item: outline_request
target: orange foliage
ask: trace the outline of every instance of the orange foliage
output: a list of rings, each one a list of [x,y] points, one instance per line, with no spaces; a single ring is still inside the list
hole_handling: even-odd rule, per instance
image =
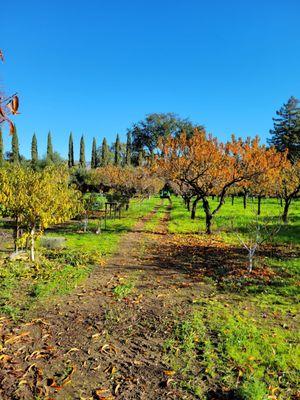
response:
[[[233,136],[229,142],[225,143],[220,142],[215,138],[203,131],[199,131],[196,129],[193,136],[189,138],[184,134],[177,138],[169,137],[160,143],[161,155],[158,159],[157,170],[160,173],[167,179],[183,183],[189,186],[203,202],[203,207],[206,214],[206,228],[207,234],[211,232],[211,221],[214,215],[219,211],[230,188],[243,182],[249,184],[263,175],[270,176],[275,172],[285,156],[276,152],[273,148],[267,149],[259,144],[259,140],[257,137],[252,140],[248,139],[244,141]],[[212,211],[207,197],[211,195],[220,195],[220,201],[215,209]]]
[[[14,135],[15,131],[15,127],[14,124],[10,119],[8,116],[10,114],[14,114],[12,115],[18,114],[19,104],[19,100],[17,95],[14,95],[7,98],[1,93],[0,94],[0,125],[5,122],[7,122],[9,126],[10,130],[10,134]],[[0,49],[0,60],[4,62],[4,58],[3,53]]]

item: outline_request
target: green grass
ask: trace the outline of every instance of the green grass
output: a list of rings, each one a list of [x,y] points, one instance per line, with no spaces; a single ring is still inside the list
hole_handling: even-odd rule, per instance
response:
[[[289,224],[282,226],[278,234],[266,246],[272,245],[272,251],[268,253],[258,252],[255,261],[255,268],[269,268],[273,273],[270,279],[249,274],[221,277],[217,274],[202,278],[207,285],[213,285],[214,290],[210,300],[200,295],[185,318],[177,323],[172,334],[165,344],[165,359],[168,366],[176,372],[176,384],[196,398],[203,399],[214,398],[214,393],[220,396],[245,400],[284,399],[294,399],[299,382],[299,372],[300,364],[298,324],[299,305],[300,239],[300,200],[292,202],[289,217]],[[248,227],[255,214],[257,204],[249,199],[248,206],[244,211],[242,198],[236,198],[233,207],[229,198],[216,216],[213,226],[215,237],[237,249],[243,249],[235,233],[247,240],[249,234]],[[203,233],[205,228],[204,214],[200,202],[197,212],[197,218],[193,221],[180,198],[174,198],[168,229],[172,234]],[[262,202],[262,217],[271,218],[279,214],[282,210],[276,200],[269,199]],[[201,240],[205,243],[205,236],[200,236]],[[232,232],[232,221],[236,232]],[[211,203],[216,206],[216,200]]]
[[[135,286],[135,283],[131,281],[128,281],[116,286],[113,290],[113,292],[115,296],[118,300],[120,300],[128,296],[133,290]]]
[[[123,210],[121,219],[108,219],[106,229],[104,228],[104,220],[101,225],[102,230],[101,234],[97,235],[95,233],[97,226],[97,221],[93,220],[89,221],[88,231],[79,233],[78,230],[80,229],[81,223],[75,224],[68,224],[59,229],[59,234],[67,239],[67,248],[79,250],[80,249],[84,249],[84,251],[98,251],[104,256],[110,255],[116,251],[122,234],[130,231],[139,220],[142,217],[148,214],[161,200],[157,197],[152,197],[142,201],[138,199],[133,199],[130,204],[130,207],[128,211]],[[47,235],[53,236],[57,236],[58,231],[47,232]]]
[[[202,298],[200,307],[197,303],[186,318],[176,324],[172,336],[164,343],[165,361],[176,373],[176,384],[186,391],[202,399],[206,399],[214,392],[221,395],[231,394],[232,398],[248,400],[266,400],[272,395],[276,395],[275,399],[292,399],[296,394],[297,386],[299,382],[300,356],[300,348],[295,345],[300,338],[296,328],[291,326],[285,327],[278,325],[273,317],[265,321],[262,325],[260,316],[254,316],[246,310],[238,309],[236,303],[228,304],[224,306],[223,302]]]
[[[257,199],[252,202],[250,198],[246,209],[243,208],[243,199],[237,197],[234,201],[234,205],[231,205],[231,200],[229,197],[218,213],[215,215],[213,223],[213,232],[222,234],[223,239],[229,242],[237,243],[236,237],[232,231],[232,224],[237,231],[243,234],[247,234],[247,227],[255,214],[257,207]],[[205,230],[205,216],[201,202],[198,203],[197,214],[195,221],[190,219],[190,214],[185,207],[181,198],[173,198],[173,205],[169,227],[169,233],[203,233]],[[294,200],[290,206],[289,219],[288,225],[283,225],[280,230],[275,239],[275,243],[282,244],[295,244],[300,245],[300,200]],[[282,213],[282,209],[276,199],[262,199],[261,217],[274,217],[278,216]],[[217,204],[217,200],[210,200],[212,210]]]
[[[161,200],[162,202],[161,206],[158,208],[156,212],[149,221],[146,222],[144,226],[144,231],[154,233],[156,232],[160,225],[162,220],[165,218],[167,210],[168,210],[169,204],[168,200]]]
[[[67,294],[75,288],[89,275],[93,268],[100,259],[100,255],[96,253],[89,253],[64,250],[59,252],[49,251],[40,254],[37,260],[34,264],[24,260],[16,261],[3,260],[0,269],[0,313],[6,314],[15,319],[25,314],[37,300],[41,300],[47,297]]]

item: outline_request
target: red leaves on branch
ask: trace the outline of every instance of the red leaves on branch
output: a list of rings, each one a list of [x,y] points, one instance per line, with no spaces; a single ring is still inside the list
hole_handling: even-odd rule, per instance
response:
[[[10,133],[12,136],[15,132],[15,126],[8,116],[10,114],[15,115],[20,113],[18,112],[19,106],[19,99],[17,95],[14,95],[7,98],[5,98],[1,92],[0,95],[0,124],[4,123],[5,122],[9,125]],[[4,62],[4,58],[3,53],[0,49],[0,60]]]

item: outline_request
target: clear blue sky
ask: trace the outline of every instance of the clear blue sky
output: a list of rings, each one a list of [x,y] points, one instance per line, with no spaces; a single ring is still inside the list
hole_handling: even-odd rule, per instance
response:
[[[7,93],[19,91],[21,103],[21,115],[16,118],[22,154],[29,156],[32,133],[37,133],[40,155],[45,153],[47,132],[51,130],[55,149],[66,156],[69,131],[73,131],[76,143],[75,149],[77,154],[81,133],[85,136],[88,159],[93,135],[99,144],[105,135],[110,143],[118,132],[124,140],[127,127],[152,112],[174,112],[206,126],[207,130],[224,140],[234,133],[245,137],[258,134],[265,140],[271,127],[273,113],[292,95],[300,97],[300,37],[299,33],[300,1],[296,0],[215,0],[178,0],[119,0],[115,1],[87,0],[16,0],[4,1],[1,7],[1,45],[6,57],[6,63],[0,66],[1,84]],[[10,139],[6,133],[6,146]]]

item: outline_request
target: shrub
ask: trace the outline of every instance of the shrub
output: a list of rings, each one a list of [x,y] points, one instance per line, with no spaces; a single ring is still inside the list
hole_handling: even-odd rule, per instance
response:
[[[63,237],[47,237],[45,236],[40,239],[40,246],[47,249],[51,249],[53,250],[57,249],[61,249],[65,248],[66,244],[66,239]]]

